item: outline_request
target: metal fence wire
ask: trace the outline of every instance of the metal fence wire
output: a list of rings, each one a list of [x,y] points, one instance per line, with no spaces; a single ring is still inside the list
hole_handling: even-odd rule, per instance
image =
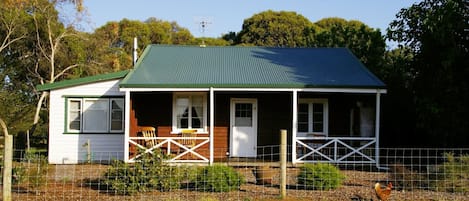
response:
[[[23,150],[14,150],[12,200],[201,200],[278,200],[280,191],[279,146],[263,146],[258,148],[258,156],[254,158],[233,158],[217,161],[211,166],[206,163],[191,164],[187,163],[166,163],[163,156],[142,157],[140,161],[133,163],[113,162],[113,158],[100,157],[82,161],[78,164],[47,164],[47,157],[43,154],[28,153]],[[380,148],[379,153],[379,167],[374,163],[349,163],[341,164],[319,163],[287,163],[287,191],[286,196],[288,200],[378,200],[374,187],[376,183],[386,187],[390,182],[393,186],[389,200],[469,200],[469,149],[409,148]],[[96,156],[119,156],[124,153],[104,153],[92,153]],[[226,150],[216,150],[215,154],[225,154]]]

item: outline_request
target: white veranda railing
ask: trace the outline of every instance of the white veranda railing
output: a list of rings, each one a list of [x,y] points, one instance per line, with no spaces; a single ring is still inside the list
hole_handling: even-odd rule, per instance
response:
[[[140,153],[129,159],[130,162],[133,162],[144,154],[149,153],[153,154],[155,151],[159,151],[169,156],[168,162],[209,162],[208,158],[197,152],[197,149],[204,145],[209,143],[209,137],[129,137],[129,143],[134,145],[142,150]],[[145,142],[149,140],[154,140],[154,146],[145,146]],[[183,140],[192,140],[195,144],[187,145],[182,143]]]
[[[371,137],[297,137],[294,148],[296,151],[296,155],[292,157],[294,162],[320,162],[343,163],[375,163],[376,161],[375,149],[376,139]]]

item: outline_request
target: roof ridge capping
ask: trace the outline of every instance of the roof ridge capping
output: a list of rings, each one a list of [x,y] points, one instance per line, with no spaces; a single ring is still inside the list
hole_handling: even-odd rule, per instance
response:
[[[122,70],[124,71],[113,72],[111,73],[101,74],[90,76],[73,79],[60,81],[52,83],[49,83],[40,85],[36,85],[36,89],[39,91],[46,91],[54,89],[64,88],[81,85],[96,82],[109,81],[107,80],[119,79],[124,77],[131,71],[129,70]]]

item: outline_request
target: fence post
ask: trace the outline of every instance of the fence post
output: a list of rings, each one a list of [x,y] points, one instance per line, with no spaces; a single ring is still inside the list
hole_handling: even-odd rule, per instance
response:
[[[280,196],[282,199],[286,197],[286,192],[287,168],[286,164],[287,160],[287,130],[283,129],[280,132],[280,138],[281,136],[280,143],[280,168],[281,172],[280,181]]]
[[[4,136],[4,149],[3,158],[4,162],[3,169],[3,196],[2,196],[4,201],[11,201],[11,187],[12,171],[13,149],[13,136],[8,134],[8,131],[5,123],[0,117],[0,123],[3,130]]]

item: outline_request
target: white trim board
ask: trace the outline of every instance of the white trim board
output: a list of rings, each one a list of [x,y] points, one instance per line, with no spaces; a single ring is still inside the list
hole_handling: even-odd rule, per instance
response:
[[[295,91],[302,92],[319,92],[342,93],[377,93],[386,94],[388,90],[384,89],[372,89],[350,88],[212,88],[213,91],[246,91],[244,92],[251,91],[276,92],[291,92]],[[120,91],[141,92],[154,92],[165,91],[163,92],[176,91],[178,92],[183,91],[210,91],[210,88],[120,88]]]

